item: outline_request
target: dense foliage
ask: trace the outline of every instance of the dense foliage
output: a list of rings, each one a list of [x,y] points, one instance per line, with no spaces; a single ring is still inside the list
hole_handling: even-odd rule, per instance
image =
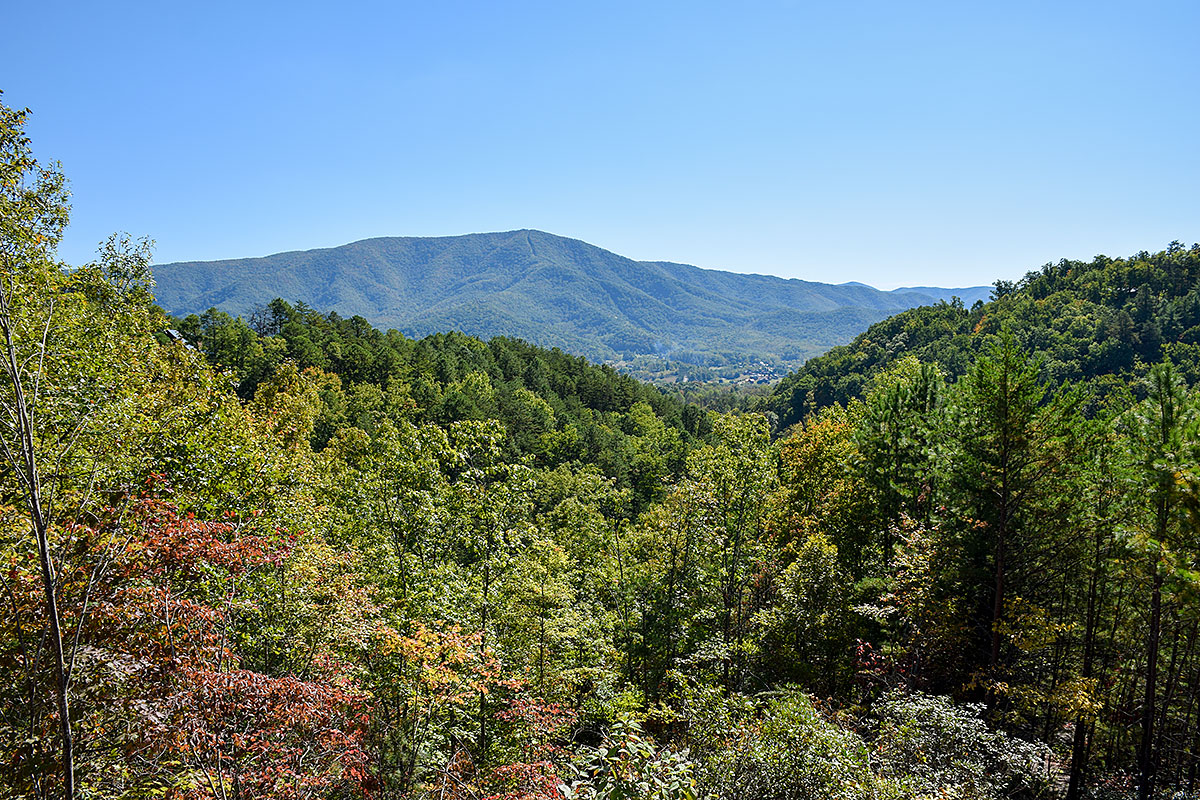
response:
[[[696,393],[724,413],[686,402],[579,359],[512,340],[440,335],[418,341],[277,300],[245,322],[216,312],[172,323],[153,303],[148,245],[114,236],[94,264],[68,270],[54,256],[67,214],[62,175],[32,159],[22,112],[2,109],[0,280],[0,798],[454,798],[462,800],[847,798],[1194,797],[1200,764],[1200,562],[1200,399],[1169,360],[1126,389],[1117,375],[1102,402],[1056,379],[1012,327],[952,369],[911,355],[879,364],[859,397],[833,398],[776,438],[769,415],[738,412],[753,398]],[[926,313],[973,314],[951,306]]]
[[[230,378],[243,400],[254,398],[261,384],[286,364],[308,373],[316,383],[319,408],[310,439],[315,450],[323,449],[341,428],[354,427],[371,434],[379,424],[449,424],[471,420],[499,420],[505,433],[501,446],[506,461],[529,457],[537,467],[592,464],[619,487],[632,489],[635,510],[660,494],[664,483],[679,476],[688,444],[712,429],[707,415],[695,405],[582,358],[499,336],[487,343],[458,333],[438,334],[414,341],[393,330],[383,334],[360,317],[345,319],[334,313],[324,314],[277,299],[252,313],[249,322],[214,309],[176,322],[182,335],[204,353],[208,361]]]
[[[1022,347],[1043,357],[1040,367],[1044,378],[1053,383],[1084,383],[1102,397],[1113,387],[1144,377],[1149,365],[1169,356],[1191,383],[1200,378],[1200,244],[1187,248],[1177,242],[1157,253],[1141,252],[1127,259],[1098,256],[1090,262],[1063,260],[1028,273],[1020,282],[996,281],[990,302],[976,302],[969,309],[954,301],[912,309],[875,324],[849,344],[810,360],[778,385],[771,406],[786,426],[794,423],[816,409],[862,396],[874,376],[905,356],[915,356],[955,377],[965,374],[971,363],[1007,330]]]

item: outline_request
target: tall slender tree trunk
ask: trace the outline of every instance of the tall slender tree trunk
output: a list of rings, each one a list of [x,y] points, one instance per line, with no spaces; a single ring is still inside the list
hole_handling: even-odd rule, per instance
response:
[[[8,289],[0,280],[0,323],[5,341],[4,370],[12,385],[13,399],[12,416],[17,428],[19,453],[14,453],[6,446],[6,453],[25,487],[25,499],[38,549],[42,582],[49,627],[49,647],[54,660],[55,702],[58,711],[63,787],[65,800],[73,800],[75,795],[74,774],[74,744],[69,713],[69,676],[65,658],[58,605],[57,579],[49,542],[49,527],[45,517],[35,445],[33,414],[27,402],[13,336]]]
[[[1166,689],[1161,706],[1158,728],[1156,748],[1160,755],[1158,767],[1159,780],[1163,774],[1161,755],[1168,745],[1166,741],[1170,711],[1180,689],[1186,667],[1192,663],[1200,623],[1193,621],[1181,656],[1178,651],[1180,628],[1176,627],[1171,660],[1166,677]],[[1172,768],[1172,780],[1176,785],[1180,784],[1182,771],[1186,758],[1184,747],[1182,742],[1176,747],[1171,748],[1176,755]],[[1187,732],[1191,711],[1191,699],[1189,695],[1182,722],[1178,730]]]
[[[483,569],[483,600],[481,610],[480,628],[481,632],[479,650],[481,662],[486,657],[490,583],[491,531],[487,535],[488,546]],[[476,768],[481,771],[486,763],[487,745],[487,707],[485,690],[481,687],[478,694],[479,702],[477,747]]]
[[[996,539],[993,606],[989,660],[989,670],[994,681],[999,666],[1001,645],[1001,623],[1004,613],[1007,544],[1012,515],[1013,448],[1011,439],[1013,422],[1011,418],[1009,398],[1010,390],[1010,380],[1007,359],[1001,378],[1001,392],[1000,410],[1002,427],[1001,431],[999,461],[1000,470],[999,499],[999,517],[996,528]]]
[[[1096,639],[1098,624],[1098,602],[1103,553],[1103,533],[1098,533],[1095,539],[1092,570],[1089,580],[1081,677],[1086,681],[1092,677],[1094,669]],[[1082,712],[1075,716],[1070,773],[1066,800],[1079,800],[1087,770],[1087,762],[1090,751],[1091,722]]]
[[[1148,566],[1152,579],[1149,627],[1147,634],[1145,688],[1142,711],[1141,736],[1138,758],[1139,777],[1138,782],[1138,800],[1149,800],[1153,793],[1155,766],[1154,730],[1155,726],[1159,655],[1162,619],[1162,589],[1164,581],[1159,563],[1157,548],[1150,556]],[[1155,533],[1157,543],[1165,542],[1168,531],[1170,510],[1167,492],[1169,488],[1160,485],[1155,503]],[[1164,413],[1162,424],[1162,441],[1168,441],[1169,416]]]
[[[1151,561],[1151,567],[1154,571],[1149,627],[1147,638],[1147,660],[1141,728],[1142,727],[1138,761],[1139,767],[1138,796],[1139,800],[1148,800],[1152,796],[1155,768],[1154,730],[1156,711],[1157,678],[1159,650],[1161,633],[1161,592],[1163,580],[1158,570],[1157,557]]]
[[[997,544],[995,571],[994,595],[989,665],[991,670],[994,674],[999,665],[1001,645],[1001,623],[1003,616],[1003,610],[1005,586],[1005,536],[1002,528]]]
[[[1001,623],[1003,619],[1006,585],[1006,563],[1010,517],[1010,502],[1007,435],[1003,443],[1001,486],[1001,501],[996,533],[994,577],[994,593],[991,626],[989,669],[994,680],[1000,663],[1002,638],[1001,633]]]

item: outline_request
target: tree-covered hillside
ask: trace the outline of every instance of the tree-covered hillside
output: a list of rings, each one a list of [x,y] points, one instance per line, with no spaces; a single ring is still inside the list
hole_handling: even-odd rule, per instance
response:
[[[506,431],[502,446],[506,459],[532,458],[538,466],[592,465],[622,488],[632,488],[635,510],[657,495],[666,480],[679,476],[688,444],[711,431],[711,421],[700,407],[684,403],[679,397],[582,358],[498,336],[487,343],[460,333],[438,334],[414,341],[393,330],[383,333],[359,317],[345,319],[334,313],[324,314],[276,299],[245,319],[214,310],[173,322],[183,337],[202,351],[210,363],[230,378],[239,395],[248,401],[284,366],[322,375],[319,392],[320,408],[310,439],[315,450],[323,449],[340,429],[350,424],[369,431],[381,421],[447,425],[468,420],[499,420]]]
[[[419,337],[455,329],[482,338],[513,337],[636,370],[676,374],[680,369],[654,363],[659,358],[684,366],[682,374],[774,374],[849,338],[872,322],[896,311],[958,295],[972,299],[982,288],[879,291],[861,284],[834,285],[701,269],[683,264],[634,261],[586,243],[533,230],[451,237],[370,239],[334,248],[227,261],[168,264],[156,267],[158,301],[172,314],[202,313],[211,307],[241,316],[279,296]]]
[[[0,106],[0,800],[897,800],[1036,798],[1174,800],[1196,796],[1200,764],[1200,395],[1167,360],[1095,401],[1021,345],[1019,319],[948,371],[911,353],[876,364],[861,398],[825,404],[776,438],[767,415],[703,409],[603,367],[515,340],[440,334],[418,340],[277,300],[244,321],[218,312],[171,321],[154,302],[149,245],[115,234],[92,263],[69,268],[56,258],[69,207],[59,168],[37,162],[24,132],[26,114]],[[1196,252],[1173,250],[1137,263],[1195,267]],[[708,388],[694,395],[715,406],[737,402]],[[974,312],[947,306],[932,310],[952,321]]]
[[[958,376],[1006,330],[1022,347],[1041,356],[1044,376],[1053,383],[1078,382],[1093,384],[1102,395],[1108,386],[1145,375],[1148,366],[1169,355],[1191,382],[1200,377],[1200,244],[1187,248],[1176,242],[1158,253],[1142,252],[1128,258],[1097,257],[1090,262],[1063,260],[1029,273],[1020,282],[997,281],[990,302],[978,302],[969,308],[954,302],[907,310],[874,325],[849,343],[811,360],[779,383],[771,405],[785,427],[834,402],[844,403],[863,394],[874,376],[905,356],[915,355],[924,362],[936,363],[951,376]]]

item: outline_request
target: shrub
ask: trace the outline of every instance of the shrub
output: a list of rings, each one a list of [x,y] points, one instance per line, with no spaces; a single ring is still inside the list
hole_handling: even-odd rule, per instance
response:
[[[981,717],[983,706],[976,704],[956,705],[946,698],[917,693],[907,694],[897,692],[884,697],[874,708],[875,738],[873,756],[879,775],[896,781],[905,797],[969,798],[981,800],[1039,793],[1047,787],[1046,765],[1049,754],[1049,747],[990,730]]]
[[[584,753],[582,762],[576,766],[578,778],[570,785],[561,787],[562,794],[569,800],[696,800],[692,763],[688,760],[687,753],[657,748],[653,741],[636,722],[624,720],[616,723],[599,747]]]

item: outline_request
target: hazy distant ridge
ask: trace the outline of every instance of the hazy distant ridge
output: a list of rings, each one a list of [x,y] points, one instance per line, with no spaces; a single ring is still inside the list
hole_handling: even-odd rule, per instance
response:
[[[958,296],[967,304],[987,296],[989,287],[949,289],[922,287],[885,292],[860,284],[835,285],[769,276],[739,274],[667,262],[637,262],[583,242],[533,230],[446,237],[394,237],[370,239],[332,248],[281,253],[260,258],[164,264],[155,269],[159,304],[174,314],[200,313],[211,307],[242,315],[277,296],[347,316],[360,315],[379,327],[393,327],[413,337],[454,328],[481,337],[507,335],[605,360],[644,354],[666,354],[687,361],[757,358],[794,362],[849,340],[872,323],[900,310]]]

